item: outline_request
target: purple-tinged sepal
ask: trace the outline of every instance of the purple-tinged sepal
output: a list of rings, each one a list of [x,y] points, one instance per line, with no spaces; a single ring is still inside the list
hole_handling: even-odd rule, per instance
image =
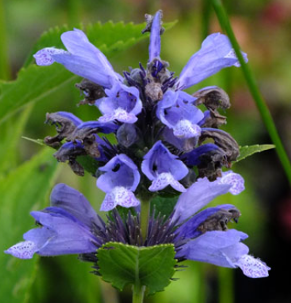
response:
[[[51,147],[56,148],[57,148],[61,145],[61,141],[66,138],[70,136],[73,133],[77,126],[81,124],[83,122],[80,119],[71,113],[67,112],[59,111],[61,112],[51,113],[47,113],[46,115],[46,119],[45,123],[49,123],[56,126],[57,134],[58,135],[52,136],[54,137],[48,136],[44,139],[44,143]]]
[[[178,191],[182,192],[187,191],[178,181],[184,178],[188,173],[188,169],[185,164],[174,155],[159,141],[155,143],[155,144],[144,157],[141,168],[143,173],[147,176],[149,180],[153,181],[151,186],[149,188],[150,191],[156,191],[164,189],[168,184]]]
[[[139,97],[139,92],[137,88],[133,87],[129,87],[119,83],[115,83],[115,85],[110,89],[106,89],[105,92],[107,96],[96,101],[95,104],[99,109],[103,115],[99,118],[99,122],[108,122],[116,120],[120,122],[127,123],[135,123],[137,120],[137,115],[141,112],[142,108],[142,103]]]
[[[203,42],[200,50],[192,56],[186,65],[183,69],[177,82],[177,89],[185,89],[196,84],[200,82],[206,78],[218,72],[223,68],[229,67],[233,65],[237,67],[240,66],[232,46],[227,36],[219,33],[215,33],[208,36]],[[242,52],[245,60],[247,63],[247,55]]]
[[[101,210],[106,211],[112,210],[114,208],[118,205],[122,206],[127,208],[132,207],[139,205],[139,201],[135,197],[133,193],[136,189],[139,183],[140,179],[140,175],[137,167],[134,163],[130,158],[123,154],[119,154],[113,158],[104,166],[98,169],[104,172],[97,180],[97,186],[107,194],[101,206]]]
[[[184,223],[176,230],[176,234],[180,237],[186,239],[192,239],[197,237],[205,233],[205,232],[217,230],[225,231],[229,228],[227,226],[228,222],[233,221],[237,223],[239,218],[241,214],[239,210],[232,205],[228,204],[224,205],[220,205],[216,207],[207,208],[201,211],[192,217]]]

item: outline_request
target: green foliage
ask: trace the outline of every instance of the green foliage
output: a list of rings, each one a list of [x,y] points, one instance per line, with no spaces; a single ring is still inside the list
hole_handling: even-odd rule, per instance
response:
[[[248,146],[248,145],[241,147],[240,148],[240,154],[236,161],[234,163],[238,162],[256,153],[264,151],[275,148],[275,145],[270,144],[258,145],[258,144],[256,145]]]
[[[62,47],[60,36],[63,32],[69,29],[65,26],[60,28],[56,27],[43,34],[39,41],[36,44],[30,56],[25,65],[27,67],[20,70],[17,80],[9,82],[0,81],[0,123],[2,122],[24,106],[28,104],[37,102],[48,96],[52,93],[63,88],[68,85],[72,86],[79,78],[68,71],[63,67],[58,64],[54,64],[50,66],[41,67],[29,64],[33,61],[32,56],[36,51],[45,47],[52,47],[50,46]],[[109,22],[102,25],[99,23],[89,26],[87,31],[89,39],[109,58],[127,49],[149,35],[141,35],[141,31],[144,27],[144,24],[135,25],[131,23],[126,24],[122,23],[116,23]],[[169,29],[175,23],[170,23],[164,26]]]
[[[179,197],[180,196],[172,197],[167,197],[155,196],[151,201],[151,210],[154,211],[155,211],[155,215],[157,215],[160,213],[161,215],[165,215],[167,217],[171,214],[176,204]]]
[[[86,155],[87,156],[78,156],[76,160],[84,169],[84,170],[88,172],[94,176],[96,176],[96,172],[99,166],[99,162],[95,160],[95,159],[91,157]]]
[[[102,276],[103,280],[110,283],[117,289],[122,290],[127,285],[132,285],[136,287],[146,286],[147,294],[149,295],[164,290],[165,287],[170,284],[170,280],[175,271],[176,260],[174,259],[175,253],[174,246],[171,244],[165,244],[156,246],[146,247],[129,246],[121,243],[109,242],[101,247],[97,252],[99,272]]]
[[[23,233],[34,226],[33,219],[28,217],[30,211],[43,208],[47,200],[50,189],[56,173],[57,164],[52,155],[52,150],[45,149],[37,155],[13,171],[7,176],[1,180],[0,185],[1,198],[0,205],[1,236],[0,249],[1,252],[13,245],[22,240]],[[29,295],[29,290],[35,278],[37,263],[37,256],[31,260],[22,260],[3,254],[0,259],[1,275],[0,302],[8,302],[12,303],[27,300]]]
[[[31,112],[31,107],[29,107],[16,119],[11,118],[1,125],[1,129],[0,152],[0,170],[1,174],[5,174],[17,166],[19,149],[16,148],[22,133],[25,125],[28,119]]]

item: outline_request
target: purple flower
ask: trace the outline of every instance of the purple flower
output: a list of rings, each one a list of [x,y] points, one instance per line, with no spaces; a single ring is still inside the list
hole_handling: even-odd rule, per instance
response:
[[[138,206],[139,202],[133,193],[136,189],[139,183],[140,179],[140,175],[138,171],[137,167],[131,159],[124,154],[120,154],[111,159],[104,167],[99,168],[99,170],[105,172],[104,174],[99,177],[97,181],[97,185],[100,189],[106,193],[106,195],[100,209],[102,211],[108,211],[114,209],[118,205],[128,208]]]
[[[139,97],[139,92],[137,88],[133,87],[128,87],[118,82],[117,81],[111,89],[105,89],[106,97],[96,100],[95,104],[99,109],[103,115],[99,119],[100,122],[107,122],[116,120],[120,122],[127,123],[135,123],[137,120],[136,114],[137,115],[142,111],[142,103]]]
[[[94,252],[101,244],[92,231],[95,229],[104,229],[104,224],[93,209],[85,197],[80,193],[74,189],[64,184],[57,184],[54,188],[51,194],[51,206],[41,211],[30,212],[40,227],[31,230],[24,234],[24,242],[21,242],[9,248],[4,252],[22,259],[28,259],[32,258],[34,253],[44,256],[51,256],[67,254],[77,254]]]
[[[110,88],[117,82],[122,81],[122,77],[119,74],[115,73],[111,65],[103,53],[91,43],[89,41],[85,34],[80,29],[74,29],[74,31],[69,31],[62,34],[61,37],[63,43],[68,51],[57,49],[51,47],[40,50],[34,56],[37,64],[42,66],[46,65],[50,65],[56,62],[62,64],[67,69],[73,73],[87,79],[104,87]]]
[[[196,99],[185,92],[168,90],[164,95],[163,99],[158,103],[157,112],[157,116],[161,121],[164,124],[169,128],[173,130],[173,135],[181,139],[187,139],[200,136],[201,132],[200,126],[198,124],[204,117],[202,111],[198,109],[195,105],[193,105]]]
[[[233,194],[237,194],[243,190],[243,179],[239,175],[230,172],[219,180],[211,182],[204,178],[193,184],[187,191],[181,195],[176,206],[171,221],[181,226],[175,231],[176,235],[175,242],[180,244],[176,254],[177,259],[185,259],[210,263],[218,266],[234,268],[240,267],[245,275],[252,278],[267,277],[269,268],[266,264],[260,260],[248,255],[249,250],[247,246],[240,242],[248,237],[246,234],[234,229],[228,230],[227,223],[232,220],[237,221],[241,213],[232,205],[221,205],[217,207],[208,208],[196,214],[194,214],[216,197],[229,191]]]
[[[187,190],[178,181],[184,178],[188,173],[188,169],[183,162],[177,159],[178,157],[170,153],[166,147],[158,140],[150,150],[144,157],[141,168],[143,173],[153,182],[149,188],[150,191],[158,191],[163,189],[169,185],[178,191],[183,192]]]

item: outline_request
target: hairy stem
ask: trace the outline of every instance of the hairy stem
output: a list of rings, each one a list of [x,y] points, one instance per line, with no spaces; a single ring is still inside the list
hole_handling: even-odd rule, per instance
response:
[[[212,4],[222,28],[227,34],[230,40],[235,51],[237,57],[241,65],[241,68],[250,91],[256,104],[270,137],[273,142],[276,146],[276,150],[279,158],[284,169],[290,184],[291,184],[291,165],[288,156],[286,152],[279,136],[275,125],[269,110],[259,90],[255,80],[249,64],[246,64],[241,53],[239,44],[236,39],[229,21],[229,19],[221,1],[222,0],[212,0]]]

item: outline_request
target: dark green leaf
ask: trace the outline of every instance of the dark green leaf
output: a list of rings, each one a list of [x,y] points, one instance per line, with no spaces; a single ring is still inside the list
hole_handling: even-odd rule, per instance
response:
[[[12,172],[7,176],[1,179],[0,186],[1,197],[0,204],[1,237],[0,246],[1,252],[13,245],[22,240],[22,235],[29,229],[34,227],[34,219],[28,215],[30,211],[44,208],[48,200],[48,194],[51,188],[56,172],[57,162],[53,159],[51,150],[45,149],[29,161],[25,163]],[[9,255],[3,253],[0,259],[1,275],[0,302],[22,302],[28,299],[29,292],[28,291],[32,284],[36,276],[37,257],[30,260],[20,260]]]
[[[264,151],[275,148],[275,145],[270,144],[267,144],[263,145],[258,145],[246,146],[240,147],[240,154],[236,161],[232,162],[234,163],[238,162],[256,153]]]
[[[167,197],[155,196],[151,201],[151,210],[154,211],[155,211],[155,215],[157,215],[160,213],[161,215],[165,215],[167,217],[171,214],[176,204],[179,197],[180,196],[172,197]]]
[[[99,271],[104,281],[111,283],[117,289],[122,290],[127,285],[146,286],[147,294],[153,294],[156,292],[162,291],[170,282],[175,270],[174,268],[176,264],[174,246],[171,244],[166,244],[148,247],[142,247],[132,246],[114,242],[110,242],[99,248],[97,254]]]

